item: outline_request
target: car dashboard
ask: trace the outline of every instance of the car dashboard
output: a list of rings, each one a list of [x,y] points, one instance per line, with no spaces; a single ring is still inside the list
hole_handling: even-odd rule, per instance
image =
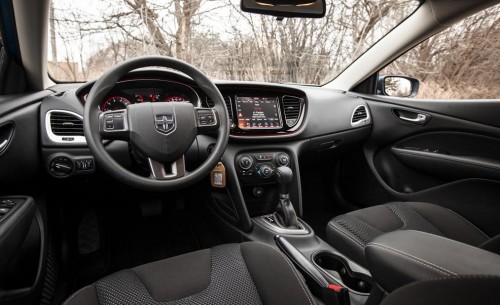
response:
[[[270,150],[277,152],[291,150],[290,146],[300,142],[300,151],[288,152],[288,155],[298,155],[302,152],[323,152],[362,142],[368,137],[371,124],[371,117],[367,106],[363,99],[341,91],[312,86],[275,84],[251,82],[229,81],[214,81],[222,95],[228,112],[230,128],[230,138],[227,156],[231,155],[232,147],[238,147],[238,151],[253,150],[257,144],[267,145],[263,152]],[[94,159],[87,147],[83,129],[83,116],[85,104],[94,82],[83,84],[61,84],[50,88],[55,92],[41,102],[41,137],[42,151],[46,168],[51,175],[58,178],[64,178],[75,175],[94,173],[96,168]],[[116,84],[98,105],[103,112],[125,108],[129,105],[139,103],[157,103],[180,102],[192,103],[194,107],[213,107],[214,103],[194,81],[185,75],[171,71],[155,70],[142,70],[131,72]],[[209,154],[215,140],[213,135],[199,136],[187,160],[193,159],[192,164],[199,164]],[[122,141],[106,141],[107,149],[115,152],[118,159],[128,161],[120,163],[129,168],[134,161],[128,156],[130,152],[127,143]],[[232,164],[239,157],[240,152],[229,159]]]

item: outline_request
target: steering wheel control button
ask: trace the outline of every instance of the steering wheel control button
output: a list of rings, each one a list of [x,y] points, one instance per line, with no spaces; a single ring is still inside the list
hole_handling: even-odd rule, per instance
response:
[[[121,130],[125,129],[124,128],[124,118],[122,114],[116,114],[114,115],[113,116],[113,124],[114,129]]]
[[[167,134],[174,130],[175,128],[175,118],[173,114],[163,114],[161,115],[156,115],[155,118],[155,126],[156,130],[162,133]]]
[[[108,130],[114,130],[115,128],[115,126],[113,116],[112,114],[108,114],[106,115],[105,116],[105,129]]]
[[[127,120],[126,122],[127,113],[125,109],[121,110],[109,111],[100,114],[100,118],[99,116],[101,127],[101,134],[104,138],[109,137],[113,137],[117,139],[120,138],[120,139],[127,138],[126,134],[128,133],[127,128]]]
[[[281,166],[288,166],[290,160],[288,155],[284,153],[282,153],[278,155],[277,159],[277,163]]]
[[[215,126],[216,124],[216,117],[214,113],[211,109],[197,109],[197,116],[198,126]]]
[[[252,166],[253,162],[252,158],[249,156],[245,155],[240,158],[239,163],[240,168],[245,169],[243,170],[248,170]]]
[[[2,216],[8,213],[10,209],[8,208],[0,208],[0,216]]]

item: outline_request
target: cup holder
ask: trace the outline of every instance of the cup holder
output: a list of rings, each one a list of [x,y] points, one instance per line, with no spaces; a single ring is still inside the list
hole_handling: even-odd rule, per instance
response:
[[[373,286],[372,279],[368,275],[354,272],[349,268],[345,259],[330,252],[319,252],[314,255],[314,263],[332,277],[351,290],[360,293],[369,294]]]

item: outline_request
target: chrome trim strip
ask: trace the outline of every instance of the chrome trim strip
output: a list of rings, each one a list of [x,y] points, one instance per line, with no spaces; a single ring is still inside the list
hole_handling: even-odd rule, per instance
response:
[[[183,154],[179,159],[171,164],[171,173],[167,173],[165,170],[165,166],[161,163],[150,158],[148,158],[148,162],[151,170],[152,177],[157,180],[171,180],[182,177],[186,174],[185,167],[185,160]]]
[[[276,225],[274,225],[265,220],[265,217],[271,216],[273,214],[253,218],[254,222],[261,226],[278,234],[291,235],[306,235],[310,233],[306,228],[301,219],[298,219],[299,229],[289,229],[281,228]]]

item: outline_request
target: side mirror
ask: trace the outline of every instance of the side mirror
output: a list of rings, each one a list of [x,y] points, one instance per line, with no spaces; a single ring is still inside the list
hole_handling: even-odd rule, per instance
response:
[[[395,97],[414,97],[418,93],[419,85],[419,81],[413,78],[404,76],[383,76],[378,78],[377,85],[377,94]]]
[[[279,18],[288,17],[297,17],[320,18],[324,17],[326,12],[326,4],[325,0],[241,0],[241,7],[242,11],[247,12],[275,16]]]

